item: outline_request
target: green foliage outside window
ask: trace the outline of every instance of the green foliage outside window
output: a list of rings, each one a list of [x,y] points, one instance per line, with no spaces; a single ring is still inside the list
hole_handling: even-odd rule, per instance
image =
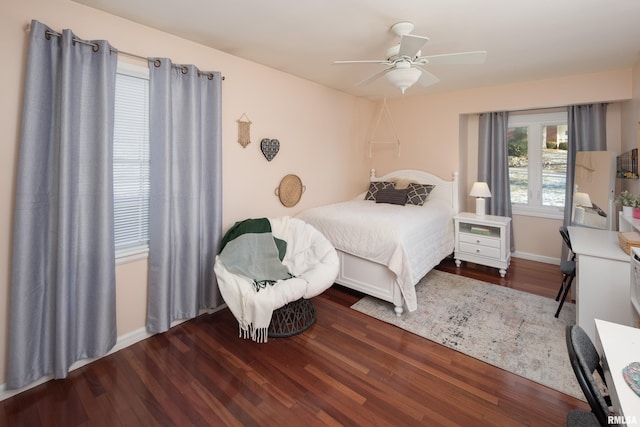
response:
[[[509,133],[508,146],[508,156],[513,157],[520,157],[528,155],[528,144],[527,127],[517,127],[512,129]]]

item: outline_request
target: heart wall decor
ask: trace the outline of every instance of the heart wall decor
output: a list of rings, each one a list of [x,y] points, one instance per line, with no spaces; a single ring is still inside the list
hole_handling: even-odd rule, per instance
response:
[[[260,144],[261,150],[266,159],[270,161],[276,156],[279,151],[280,145],[279,141],[276,139],[263,138]]]

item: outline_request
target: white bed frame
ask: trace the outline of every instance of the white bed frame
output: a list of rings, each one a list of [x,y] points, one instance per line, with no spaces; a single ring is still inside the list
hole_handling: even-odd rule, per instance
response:
[[[396,281],[396,275],[384,265],[337,250],[340,263],[339,274],[335,282],[341,285],[394,304],[394,310],[399,317],[404,312],[404,303],[400,288]],[[417,170],[398,170],[380,177],[375,177],[375,169],[371,169],[370,181],[387,181],[392,178],[407,179],[416,181],[422,184],[433,184],[437,187],[430,193],[429,199],[437,199],[444,200],[452,206],[454,215],[459,212],[458,173],[454,171],[451,181],[446,181],[436,176],[426,172]]]

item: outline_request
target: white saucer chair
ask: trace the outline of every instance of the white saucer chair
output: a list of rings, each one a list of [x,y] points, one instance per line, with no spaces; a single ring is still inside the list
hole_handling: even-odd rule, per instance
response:
[[[283,337],[298,334],[308,329],[316,321],[316,314],[310,299],[320,294],[333,285],[338,274],[339,262],[337,252],[330,242],[314,227],[298,219],[286,216],[277,218],[250,219],[236,223],[227,233],[223,242],[236,226],[246,224],[250,221],[262,221],[263,226],[268,219],[273,238],[286,242],[286,251],[281,261],[292,277],[278,280],[273,284],[257,286],[255,281],[261,278],[251,277],[237,272],[238,266],[224,265],[226,245],[216,257],[214,268],[221,294],[230,310],[239,323],[240,336],[259,342],[266,342],[268,337]],[[257,250],[252,239],[237,239],[235,249],[245,261],[240,264],[254,264],[264,251]],[[245,266],[240,265],[240,271]]]

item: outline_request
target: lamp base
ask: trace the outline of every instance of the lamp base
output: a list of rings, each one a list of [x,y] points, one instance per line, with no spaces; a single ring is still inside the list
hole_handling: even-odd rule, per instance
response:
[[[485,216],[485,199],[480,197],[479,196],[476,200],[476,215],[481,216]]]

